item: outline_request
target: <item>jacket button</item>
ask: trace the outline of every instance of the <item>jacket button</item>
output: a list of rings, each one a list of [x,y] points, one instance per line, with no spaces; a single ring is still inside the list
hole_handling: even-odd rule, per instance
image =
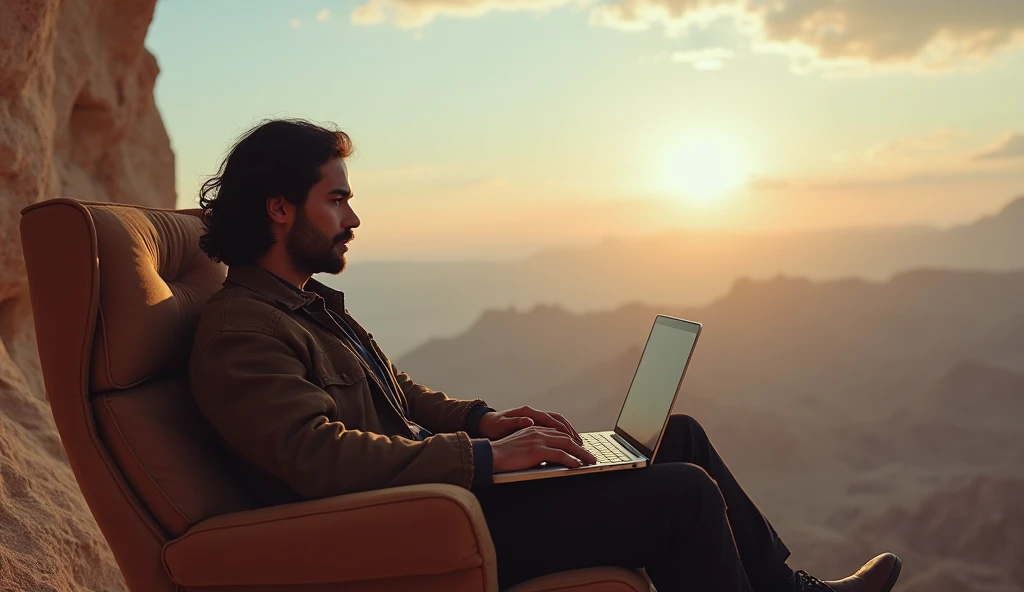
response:
[[[343,373],[341,375],[342,380],[346,381],[347,382],[349,381],[349,377],[347,374]]]

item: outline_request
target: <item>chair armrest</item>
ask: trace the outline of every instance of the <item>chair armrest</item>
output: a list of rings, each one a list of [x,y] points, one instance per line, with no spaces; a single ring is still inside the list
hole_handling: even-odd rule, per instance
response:
[[[424,484],[377,490],[217,516],[195,525],[178,539],[168,542],[163,549],[163,563],[172,581],[181,586],[237,586],[322,584],[442,574],[476,568],[484,574],[482,591],[498,590],[495,552],[479,502],[469,490],[450,484]]]

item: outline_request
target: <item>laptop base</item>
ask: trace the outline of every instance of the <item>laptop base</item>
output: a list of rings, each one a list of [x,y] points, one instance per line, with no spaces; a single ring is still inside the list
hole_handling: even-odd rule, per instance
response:
[[[493,484],[560,477],[606,471],[612,471],[634,469],[646,467],[649,463],[647,459],[629,452],[630,460],[611,463],[600,463],[592,465],[584,465],[577,467],[567,467],[563,465],[551,463],[545,463],[533,468],[517,471],[493,474]],[[611,434],[614,432],[603,432],[603,434]]]

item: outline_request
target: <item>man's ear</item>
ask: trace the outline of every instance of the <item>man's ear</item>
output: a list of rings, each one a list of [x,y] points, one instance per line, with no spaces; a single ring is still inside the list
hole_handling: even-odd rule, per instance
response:
[[[266,204],[266,210],[271,222],[282,224],[287,224],[293,211],[293,205],[281,196],[275,196],[267,199]]]

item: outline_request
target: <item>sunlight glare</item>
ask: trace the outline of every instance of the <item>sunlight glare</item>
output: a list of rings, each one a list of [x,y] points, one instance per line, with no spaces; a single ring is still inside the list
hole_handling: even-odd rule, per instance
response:
[[[749,157],[743,145],[735,139],[720,133],[695,133],[686,135],[668,152],[663,168],[663,189],[687,199],[700,202],[709,202],[742,185],[750,173]]]

